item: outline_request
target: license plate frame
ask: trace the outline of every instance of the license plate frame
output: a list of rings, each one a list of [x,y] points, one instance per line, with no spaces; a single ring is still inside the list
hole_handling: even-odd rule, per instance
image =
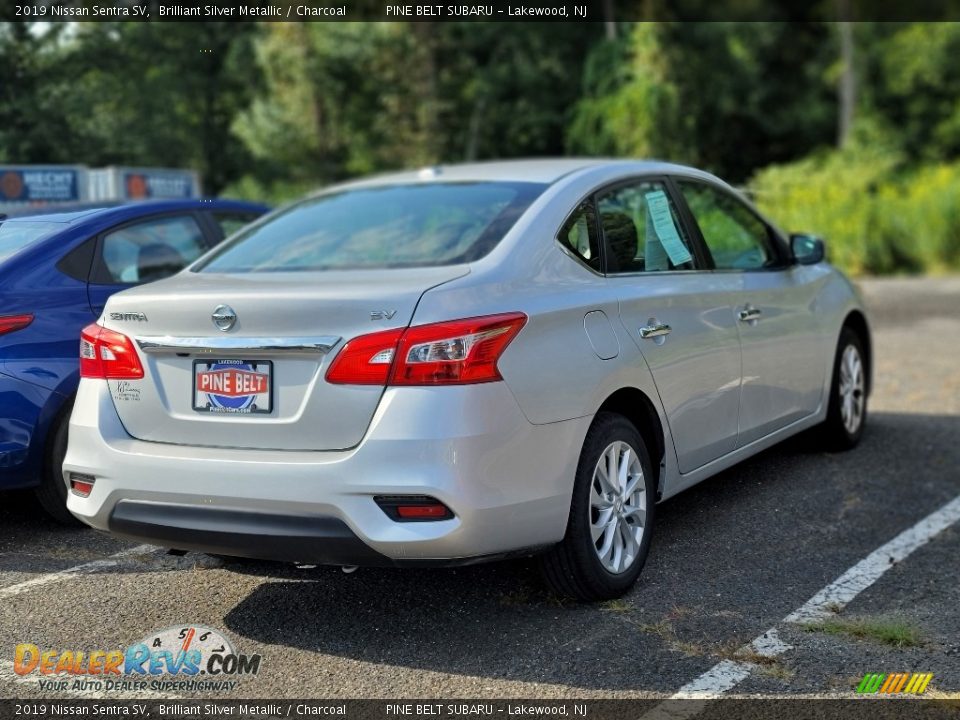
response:
[[[194,359],[191,370],[192,409],[198,413],[222,415],[259,415],[273,413],[274,365],[271,360],[240,360],[235,358],[219,359]],[[226,386],[227,393],[222,395],[198,387],[198,370],[203,366],[202,372],[227,374],[231,369],[260,377],[267,376],[265,391],[252,394],[237,394],[233,391],[232,382]],[[266,407],[262,406],[265,399]]]

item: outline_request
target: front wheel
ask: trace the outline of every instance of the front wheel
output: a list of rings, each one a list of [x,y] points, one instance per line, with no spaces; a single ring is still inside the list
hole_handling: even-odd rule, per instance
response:
[[[846,450],[855,447],[860,441],[867,418],[867,371],[862,341],[858,335],[849,328],[844,328],[841,332],[834,365],[827,417],[821,429],[824,441],[834,450]]]
[[[621,596],[635,584],[647,557],[653,528],[656,486],[649,454],[641,436],[633,424],[621,415],[603,412],[598,414],[587,434],[577,469],[567,529],[564,540],[541,557],[541,565],[546,581],[556,593],[583,601],[607,600]]]
[[[47,446],[47,451],[40,485],[34,490],[36,498],[47,514],[59,523],[68,526],[79,527],[85,525],[71,514],[66,506],[67,498],[67,489],[62,469],[67,447],[69,418],[72,407],[72,401],[60,414],[53,428]]]

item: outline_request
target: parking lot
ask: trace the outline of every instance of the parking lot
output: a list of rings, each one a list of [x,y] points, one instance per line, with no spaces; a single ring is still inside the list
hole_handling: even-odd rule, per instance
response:
[[[542,588],[531,560],[448,570],[357,570],[228,563],[202,554],[170,555],[160,548],[135,547],[89,531],[60,528],[45,518],[26,493],[0,495],[0,691],[4,697],[77,696],[40,690],[35,676],[21,678],[13,672],[13,646],[26,642],[50,649],[117,649],[172,625],[200,624],[222,631],[242,653],[263,655],[259,675],[243,678],[229,697],[513,698],[667,697],[686,687],[742,695],[771,694],[848,696],[866,672],[933,672],[928,694],[956,696],[960,688],[960,524],[925,528],[928,536],[848,602],[828,603],[829,615],[809,627],[784,620],[861,560],[960,496],[960,278],[875,280],[862,283],[873,325],[876,363],[870,422],[860,448],[844,455],[822,452],[811,437],[800,436],[662,504],[648,564],[636,589],[622,600],[595,605],[560,602]]]

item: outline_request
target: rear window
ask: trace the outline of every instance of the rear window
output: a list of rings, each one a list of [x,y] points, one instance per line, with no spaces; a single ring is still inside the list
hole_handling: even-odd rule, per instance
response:
[[[26,246],[51,234],[60,227],[59,223],[20,221],[8,221],[0,224],[0,262],[11,256]]]
[[[196,271],[225,273],[434,266],[455,264],[480,259],[494,248],[547,185],[529,183],[473,182],[469,183],[435,183],[364,188],[329,194],[306,200],[242,232],[213,253]]]

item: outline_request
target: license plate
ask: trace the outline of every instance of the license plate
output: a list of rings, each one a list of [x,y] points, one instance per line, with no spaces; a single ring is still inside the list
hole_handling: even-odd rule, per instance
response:
[[[257,361],[230,359],[209,360],[193,361],[193,409],[198,412],[226,414],[263,414],[272,412],[272,401],[273,365],[271,361]]]

